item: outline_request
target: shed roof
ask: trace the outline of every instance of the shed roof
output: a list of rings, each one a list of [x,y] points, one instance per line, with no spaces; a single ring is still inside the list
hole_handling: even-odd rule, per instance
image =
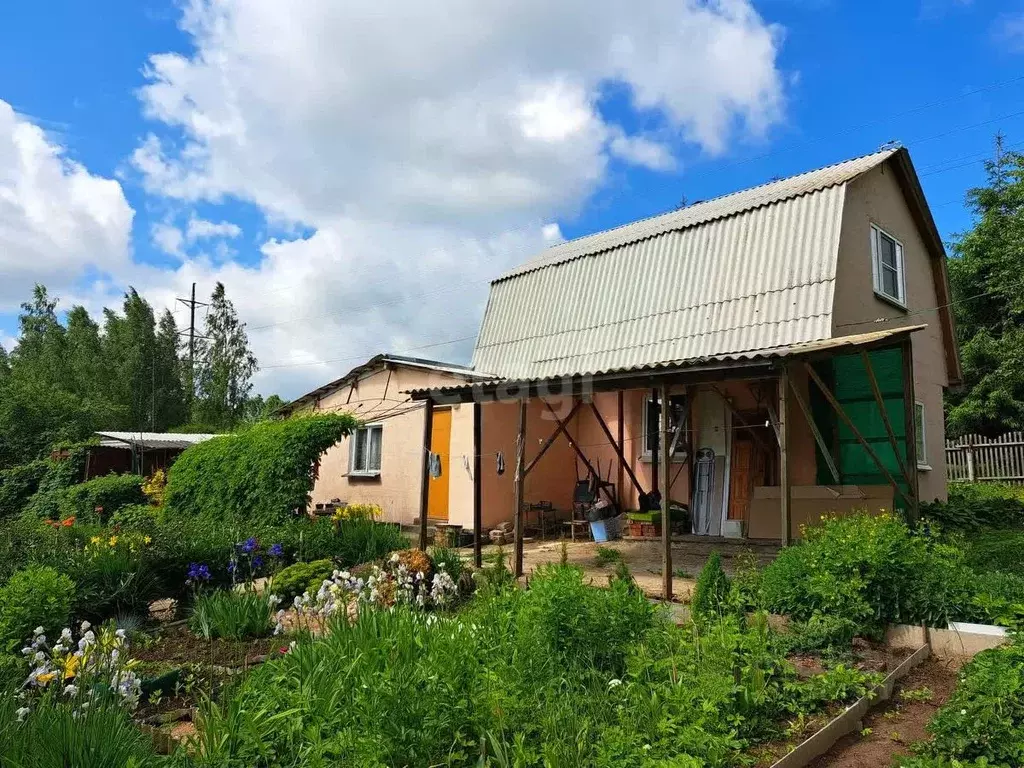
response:
[[[126,449],[141,448],[145,450],[164,449],[182,449],[217,436],[209,433],[165,433],[118,431],[98,431],[94,433],[101,438],[100,445],[106,447],[113,447]]]
[[[474,367],[507,379],[527,380],[637,369],[666,362],[735,356],[830,338],[836,267],[846,184],[906,149],[888,149],[718,198],[556,246],[494,280],[473,358]]]

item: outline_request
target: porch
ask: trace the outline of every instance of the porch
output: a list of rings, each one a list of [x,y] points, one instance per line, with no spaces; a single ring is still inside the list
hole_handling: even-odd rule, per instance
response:
[[[661,594],[669,599],[678,588],[673,582],[674,562],[691,536],[745,540],[773,540],[783,547],[800,534],[800,527],[830,513],[900,509],[913,518],[918,513],[911,334],[923,325],[824,340],[718,360],[703,360],[542,381],[494,381],[410,393],[426,405],[420,543],[425,547],[430,496],[431,432],[433,410],[473,403],[472,524],[476,563],[481,563],[489,527],[510,520],[514,531],[512,566],[518,576],[524,574],[526,529],[540,506],[554,528],[580,516],[579,492],[582,484],[614,512],[653,512],[660,562]],[[482,460],[508,456],[508,472],[483,472]]]

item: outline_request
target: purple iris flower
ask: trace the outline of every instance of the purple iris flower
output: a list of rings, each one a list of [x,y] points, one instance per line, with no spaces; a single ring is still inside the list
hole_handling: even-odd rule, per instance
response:
[[[233,558],[228,562],[227,570],[229,574],[234,574],[237,568],[237,563]]]
[[[257,554],[256,556],[252,558],[252,569],[258,569],[262,567],[264,563],[263,558]]]
[[[187,573],[187,583],[195,583],[203,581],[209,581],[211,577],[208,565],[204,564],[190,563]]]
[[[268,554],[273,557],[282,557],[284,554],[283,545],[279,543],[275,543],[268,549]]]
[[[258,541],[256,537],[250,537],[241,544],[241,551],[246,554],[250,554],[259,549]]]

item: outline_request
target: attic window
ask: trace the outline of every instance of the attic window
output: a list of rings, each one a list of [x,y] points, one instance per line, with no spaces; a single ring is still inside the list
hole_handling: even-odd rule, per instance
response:
[[[873,267],[874,290],[877,295],[895,303],[902,307],[906,307],[905,290],[904,251],[902,243],[876,226],[871,226],[871,244]]]

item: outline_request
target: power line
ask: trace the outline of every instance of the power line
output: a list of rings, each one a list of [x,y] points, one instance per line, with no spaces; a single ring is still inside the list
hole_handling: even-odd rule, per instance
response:
[[[259,370],[282,368],[312,366],[338,362],[345,362],[355,360],[365,360],[373,355],[364,354],[353,356],[314,361],[291,363],[282,363],[259,366]],[[411,352],[437,347],[444,346],[476,339],[476,334],[468,336],[431,343],[409,348],[403,352],[393,353],[396,354],[407,354]]]

